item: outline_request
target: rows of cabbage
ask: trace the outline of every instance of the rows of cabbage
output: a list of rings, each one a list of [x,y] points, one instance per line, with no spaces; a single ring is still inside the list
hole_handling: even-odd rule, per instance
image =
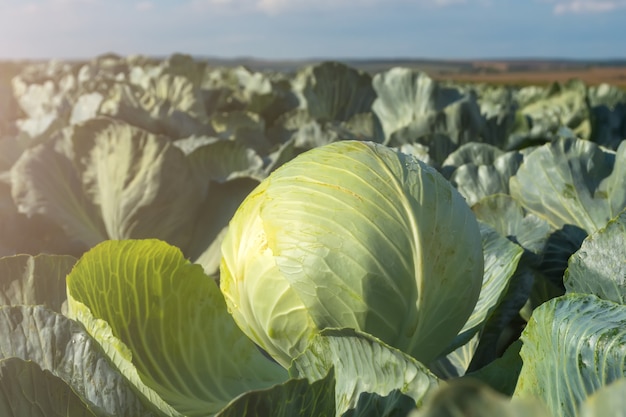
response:
[[[625,346],[623,297],[626,193],[625,181],[626,93],[608,85],[589,87],[577,81],[545,87],[498,87],[435,82],[424,73],[397,67],[373,76],[332,61],[304,68],[293,74],[251,72],[245,68],[212,68],[187,56],[177,55],[161,61],[140,57],[103,56],[86,63],[52,62],[28,67],[12,80],[11,93],[0,100],[0,231],[2,327],[1,385],[11,402],[6,409],[50,411],[70,407],[86,415],[140,415],[429,415],[439,408],[481,407],[501,416],[505,411],[552,415],[601,415],[594,407],[622,407]],[[485,269],[481,293],[471,316],[451,344],[424,363],[373,336],[344,329],[323,331],[300,357],[285,368],[265,358],[233,322],[219,292],[220,247],[236,208],[261,180],[303,152],[343,140],[375,142],[418,159],[439,171],[464,197],[479,222]],[[125,298],[152,313],[133,332],[140,340],[121,343],[116,329],[128,328]],[[150,326],[171,327],[172,337],[152,341]],[[152,312],[148,300],[167,296]],[[67,403],[55,404],[60,392]],[[446,289],[462,295],[463,287]],[[68,297],[74,291],[85,299]]]

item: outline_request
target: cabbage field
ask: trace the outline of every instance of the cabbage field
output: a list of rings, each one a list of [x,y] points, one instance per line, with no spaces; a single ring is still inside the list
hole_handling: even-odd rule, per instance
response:
[[[252,71],[244,67],[215,67],[180,53],[165,59],[105,55],[86,62],[53,61],[13,67],[14,76],[0,77],[0,416],[259,416],[415,417],[438,416],[623,416],[626,403],[626,91],[611,85],[590,86],[576,80],[544,86],[502,86],[435,81],[422,71],[397,67],[373,75],[337,62],[323,62],[289,73]]]

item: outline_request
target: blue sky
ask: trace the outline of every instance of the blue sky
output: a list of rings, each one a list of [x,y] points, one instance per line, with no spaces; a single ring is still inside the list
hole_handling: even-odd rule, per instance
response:
[[[175,52],[206,56],[231,57],[253,57],[271,59],[327,58],[521,58],[530,57],[590,59],[626,58],[626,0],[284,0],[0,0],[0,58],[88,58],[107,52],[122,54],[169,55]]]

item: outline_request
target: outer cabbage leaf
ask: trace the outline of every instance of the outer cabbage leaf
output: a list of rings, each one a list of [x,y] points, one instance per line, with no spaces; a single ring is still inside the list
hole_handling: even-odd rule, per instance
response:
[[[346,121],[356,114],[369,112],[376,95],[372,85],[371,75],[347,66],[338,62],[325,62],[320,64],[306,67],[300,70],[296,75],[293,81],[293,89],[301,98],[300,108],[306,108],[314,119],[324,121]]]
[[[404,68],[394,68],[374,77],[373,84],[378,96],[373,105],[373,111],[380,119],[385,137],[385,143],[391,146],[399,146],[405,143],[417,142],[428,147],[430,156],[440,165],[449,154],[462,144],[474,141],[485,141],[486,125],[474,94],[464,93],[458,88],[445,86],[432,80],[424,73]]]
[[[4,184],[0,178],[0,256],[11,256],[16,254],[33,253],[54,253],[78,255],[85,249],[83,245],[75,240],[69,239],[61,227],[52,220],[41,215],[35,214],[31,217],[19,213],[18,208],[12,198],[10,184]]]
[[[429,369],[438,377],[444,379],[451,379],[463,376],[466,372],[471,362],[479,342],[479,334],[477,333],[462,345],[458,347],[454,347],[454,350],[428,364]],[[462,341],[466,341],[464,337]]]
[[[386,396],[382,396],[375,393],[363,393],[360,395],[355,408],[351,409],[344,413],[341,417],[405,417],[410,412],[415,409],[415,402],[412,398],[398,390],[394,390]]]
[[[366,392],[386,396],[396,389],[412,398],[415,404],[420,405],[428,392],[438,386],[439,380],[422,364],[406,354],[385,344],[372,336],[347,329],[326,329],[314,337],[306,350],[294,360],[290,372],[292,376],[305,377],[311,381],[322,379],[333,367],[336,374],[335,398],[337,415],[356,407],[361,395]]]
[[[541,252],[551,231],[550,226],[546,221],[531,213],[527,213],[519,203],[510,196],[505,194],[496,194],[485,197],[472,206],[472,210],[475,214],[478,220],[490,225],[503,236],[508,236],[525,249],[533,253],[537,254]]]
[[[179,76],[188,79],[194,87],[198,87],[200,84],[208,65],[206,61],[201,60],[199,61],[194,59],[191,55],[179,53],[174,53],[166,59],[158,63],[158,66],[154,69],[158,68],[160,74],[169,74],[173,76]]]
[[[208,116],[218,112],[228,112],[242,110],[246,110],[246,103],[247,99],[242,91],[245,87],[241,85],[236,69],[223,67],[207,67],[202,77],[200,86],[206,109]]]
[[[282,115],[275,123],[270,131],[270,135],[276,143],[285,143],[292,140],[298,149],[307,150],[342,140],[369,140],[380,143],[383,139],[381,128],[377,118],[372,112],[356,114],[346,121],[321,121],[316,119],[305,109],[296,109]]]
[[[47,69],[37,68],[28,68],[14,80],[14,91],[16,96],[20,98],[25,111],[29,115],[29,119],[19,121],[21,126],[30,136],[38,141],[46,141],[56,131],[70,124],[75,124],[96,116],[100,109],[100,105],[114,84],[125,78],[125,69],[121,59],[111,60],[97,58],[86,64],[76,64],[70,65],[66,63],[58,66],[50,64]]]
[[[589,87],[588,92],[590,106],[595,107],[600,105],[604,105],[611,109],[616,109],[621,105],[626,104],[626,91],[616,86],[604,83],[594,86]]]
[[[283,383],[264,390],[249,391],[241,395],[225,407],[216,417],[264,417],[268,416],[279,417],[305,416],[326,417],[383,417],[404,416],[416,407],[416,401],[396,388],[388,394],[383,396],[372,392],[353,393],[358,399],[354,407],[342,414],[342,409],[336,407],[336,390],[341,391],[336,387],[342,377],[335,378],[335,368],[333,365],[323,378],[315,380],[293,378]],[[366,361],[367,366],[372,366]],[[325,362],[323,366],[329,365]]]
[[[139,87],[143,90],[147,90],[149,87],[152,80],[159,77],[163,73],[164,67],[155,63],[149,63],[145,62],[145,63],[130,65],[128,73],[128,82],[133,86]]]
[[[626,189],[623,185],[626,179],[626,142],[621,144],[616,153],[604,150],[591,142],[574,139],[560,139],[534,150],[524,158],[524,162],[510,182],[510,194],[523,205],[525,209],[548,221],[555,230],[569,224],[577,226],[590,233],[600,229],[626,207]]]
[[[21,76],[13,78],[13,92],[20,107],[28,117],[16,121],[18,128],[31,139],[44,138],[66,123],[71,109],[68,98],[69,91],[73,88],[72,77],[65,75],[65,80],[70,82],[62,82],[58,79],[48,79],[33,83]],[[64,76],[59,74],[59,78]]]
[[[264,169],[267,175],[268,175],[276,169],[292,159],[300,153],[299,151],[295,146],[295,141],[292,139],[286,142],[281,144],[274,150],[264,158],[265,162],[265,166]]]
[[[509,179],[515,174],[522,163],[523,159],[522,154],[516,151],[503,153],[495,157],[492,162],[485,163],[475,162],[470,162],[457,167],[448,177],[451,182],[466,199],[468,205],[472,206],[483,198],[487,196],[500,193],[509,194]],[[457,151],[466,150],[469,148],[476,148],[475,152],[479,153],[483,150],[488,153],[492,145],[475,143],[471,143],[464,146]]]
[[[230,112],[223,112],[213,114],[210,122],[218,137],[222,139],[232,140],[254,150],[261,155],[267,154],[270,150],[271,146],[265,135],[265,122],[258,114],[244,111],[234,111]]]
[[[290,135],[293,137],[295,146],[303,150],[308,150],[342,140],[358,140],[358,137],[348,130],[343,127],[341,123],[333,122],[321,123],[315,120],[311,120],[310,122],[300,127]]]
[[[255,150],[240,143],[235,141],[223,140],[218,139],[197,147],[188,155],[188,159],[192,167],[196,173],[196,177],[206,182],[211,181],[222,183],[238,178],[247,177],[262,180],[266,175],[263,169],[264,161]]]
[[[42,215],[50,219],[60,226],[67,235],[80,242],[85,248],[93,245],[107,238],[107,233],[98,209],[90,200],[83,190],[80,176],[76,170],[66,150],[65,139],[61,139],[54,142],[48,142],[27,150],[20,157],[11,170],[12,187],[11,193],[19,212],[31,217],[38,215]]]
[[[605,84],[589,88],[589,102],[593,116],[592,121],[592,140],[601,145],[615,150],[626,137],[626,91],[618,87]]]
[[[544,142],[557,138],[563,128],[570,129],[574,136],[589,140],[591,136],[591,114],[588,102],[586,86],[581,81],[573,80],[563,84],[555,83],[547,88],[532,86],[519,89],[515,95],[518,106],[516,118],[517,120],[509,141],[513,145],[520,147],[526,144],[539,141]]]
[[[0,359],[15,357],[36,363],[42,369],[48,371],[70,386],[72,390],[84,401],[93,405],[111,415],[127,417],[135,416],[147,417],[160,415],[145,405],[147,401],[133,391],[132,387],[119,371],[112,366],[98,344],[89,335],[80,324],[42,306],[0,306],[0,332],[3,336],[0,340]],[[53,408],[48,408],[40,404],[45,412],[52,412]],[[13,379],[14,385],[19,379]]]
[[[243,130],[255,131],[261,134],[265,129],[265,122],[258,114],[247,111],[232,111],[228,112],[221,112],[213,114],[211,118],[211,123],[218,135],[223,138],[229,138],[234,139],[238,132],[238,131]]]
[[[0,359],[0,415],[11,417],[29,416],[34,417],[65,417],[69,415],[79,417],[94,417],[104,415],[94,411],[88,404],[84,403],[76,393],[64,382],[47,371],[41,369],[35,363],[23,361],[17,358]]]
[[[144,95],[140,101],[146,109],[153,108],[160,105],[165,106],[169,105],[171,114],[177,111],[188,114],[190,116],[201,121],[206,119],[206,113],[200,92],[189,79],[183,76],[167,74],[163,74],[152,81],[146,91],[150,96]]]
[[[478,135],[473,134],[465,135],[463,131],[463,125],[455,125],[447,119],[450,117],[457,121],[465,120],[466,119],[461,112],[464,107],[460,105],[452,105],[439,112],[432,112],[427,114],[413,122],[409,125],[394,132],[391,137],[386,139],[383,143],[394,147],[416,143],[427,147],[429,155],[437,165],[441,165],[446,158],[463,143],[469,141],[477,140]],[[463,136],[461,138],[457,137],[457,133]]]
[[[389,139],[394,132],[411,124],[433,111],[439,111],[461,98],[461,94],[457,89],[442,87],[425,73],[416,71],[406,68],[394,68],[383,73],[377,74],[372,81],[377,97],[372,107],[380,119],[386,138]]]
[[[106,236],[111,239],[144,238],[155,237],[182,248],[188,244],[198,210],[205,196],[203,187],[197,182],[189,161],[168,139],[154,135],[126,124],[105,119],[94,119],[75,128],[72,136],[75,162],[86,193],[100,211],[106,230]]]
[[[492,388],[494,390],[510,397],[513,395],[523,363],[519,354],[522,344],[521,340],[518,339],[509,346],[500,357],[494,360],[485,366],[475,371],[467,373],[466,377],[478,380]]]
[[[222,183],[211,183],[209,195],[201,207],[192,238],[186,252],[192,262],[202,265],[206,274],[218,277],[221,258],[221,245],[227,231],[229,222],[239,206],[249,193],[258,185],[258,181],[247,178],[240,178]]]
[[[12,136],[17,134],[17,127],[15,121],[20,117],[20,110],[16,99],[12,93],[11,80],[17,76],[23,67],[23,64],[16,62],[8,62],[6,61],[2,63],[2,70],[3,74],[0,78],[0,137],[4,138]]]
[[[495,230],[481,223],[482,244],[484,260],[484,272],[482,286],[478,301],[472,313],[457,337],[464,337],[465,331],[472,335],[485,322],[505,294],[511,278],[515,272],[523,251],[522,247],[499,235]]]
[[[515,272],[509,280],[507,291],[502,295],[499,303],[486,321],[480,333],[480,340],[477,346],[467,371],[471,373],[486,367],[502,356],[513,342],[518,339],[523,327],[528,321],[520,317],[520,311],[527,307],[536,281],[532,270],[525,263],[525,252],[522,256]],[[509,377],[517,381],[517,373]]]
[[[626,244],[626,211],[623,211],[604,228],[586,238],[581,247],[570,259],[564,278],[565,287],[568,292],[572,292],[593,294],[603,299],[626,305]]]
[[[194,88],[190,81],[183,77],[164,74],[154,80],[150,80],[149,87],[145,90],[133,85],[120,83],[113,86],[100,106],[99,114],[113,117],[126,122],[155,134],[161,134],[176,139],[187,137],[193,134],[211,134],[215,132],[209,124],[201,98],[199,89]]]
[[[490,143],[501,149],[512,149],[509,140],[516,138],[510,134],[521,127],[527,127],[527,122],[517,110],[519,105],[515,99],[515,87],[503,85],[472,84],[470,89],[477,91],[481,114],[485,120],[485,136],[486,142]]]
[[[44,305],[53,310],[60,313],[65,311],[66,293],[65,277],[71,270],[77,259],[71,256],[40,254],[36,256],[22,255],[0,258],[0,305]]]
[[[469,143],[460,147],[456,150],[448,155],[442,164],[442,172],[447,179],[458,167],[468,164],[473,164],[478,166],[483,165],[493,165],[498,158],[505,154],[505,152],[499,148],[493,145],[482,143]]]
[[[89,91],[100,90],[106,90],[114,83],[126,80],[131,66],[139,64],[148,64],[148,59],[137,56],[124,57],[110,53],[97,56],[86,63],[77,65],[81,68],[76,68],[71,72],[77,72],[77,81],[84,89]]]
[[[415,157],[428,165],[438,168],[439,164],[431,158],[428,147],[423,145],[419,143],[406,143],[397,148],[401,152],[405,154],[414,156]]]
[[[335,407],[335,383],[334,372],[330,371],[324,378],[311,382],[306,379],[291,379],[283,383],[264,390],[248,391],[237,398],[216,415],[216,417],[288,417],[299,416],[332,417],[336,416]]]
[[[626,373],[626,307],[609,301],[602,300],[592,295],[578,294],[570,294],[546,302],[535,310],[522,335],[523,346],[520,353],[523,364],[514,396],[528,398],[539,398],[545,403],[554,416],[576,416],[579,405],[589,396],[603,386],[613,381],[624,377]]]
[[[8,240],[7,238],[10,234],[11,228],[15,228],[15,221],[19,216],[19,214],[11,196],[10,185],[4,184],[0,181],[0,257],[13,255],[18,252],[14,248],[16,245],[15,239]]]
[[[200,266],[189,263],[178,249],[156,240],[138,241],[110,241],[101,243],[83,256],[68,277],[68,294],[70,315],[81,321],[111,359],[131,382],[155,404],[161,397],[178,412],[169,411],[170,415],[200,416],[215,414],[234,398],[245,391],[265,388],[286,380],[286,371],[267,359],[238,328],[228,313],[223,299],[215,282],[204,274]]]
[[[449,368],[444,374],[450,376],[462,376],[469,366],[478,343],[478,338],[475,337],[483,328],[507,293],[508,288],[523,253],[523,249],[498,233],[487,225],[481,224],[482,246],[484,261],[484,270],[482,286],[478,301],[466,323],[447,349],[448,355],[444,358],[438,359],[443,363],[434,366],[440,369]]]
[[[271,122],[281,114],[297,106],[298,100],[291,87],[291,81],[286,73],[255,72],[241,66],[233,68],[212,68],[205,72],[202,82],[202,88],[208,113],[237,110],[247,110],[260,114],[266,121]]]
[[[99,113],[100,106],[105,97],[100,92],[93,92],[81,95],[74,104],[69,120],[69,124],[78,124],[96,117]]]
[[[484,198],[471,207],[479,221],[489,224],[502,235],[507,237],[524,248],[525,252],[520,263],[526,274],[532,274],[527,279],[534,281],[531,296],[532,300],[528,307],[536,306],[549,299],[563,294],[562,284],[563,274],[568,260],[572,253],[576,251],[585,237],[585,232],[571,226],[554,232],[546,220],[526,211],[518,202],[509,195],[496,194]]]
[[[564,227],[551,233],[547,239],[540,255],[541,258],[539,264],[533,267],[541,274],[537,276],[543,281],[546,281],[557,287],[559,291],[558,296],[563,295],[565,292],[563,281],[564,274],[567,268],[569,259],[581,246],[587,235],[586,231],[577,226],[565,225]]]
[[[409,414],[407,417],[471,417],[475,416],[488,417],[551,417],[550,413],[538,402],[531,400],[510,400],[509,398],[496,392],[484,385],[471,380],[461,379],[452,382],[436,391],[422,408]]]
[[[10,178],[6,174],[17,160],[24,150],[23,146],[21,146],[16,138],[11,136],[7,137],[2,136],[2,132],[0,130],[0,182],[10,183]],[[2,123],[1,119],[0,123]]]
[[[209,190],[207,196],[199,208],[191,240],[187,246],[185,252],[193,262],[201,264],[208,275],[217,275],[221,258],[220,248],[228,223],[238,207],[247,195],[267,174],[263,159],[253,150],[235,141],[223,140],[203,137],[197,138],[192,137],[174,142],[186,153],[195,177],[201,188]]]
[[[626,378],[621,378],[601,388],[592,395],[586,399],[579,409],[579,417],[585,417],[612,416],[618,416],[624,413],[626,406]]]
[[[13,79],[14,94],[18,98],[29,118],[21,121],[20,125],[27,134],[35,140],[30,140],[31,144],[36,142],[45,141],[56,131],[70,124],[74,124],[96,115],[104,98],[109,92],[113,85],[125,79],[126,67],[123,59],[117,58],[112,60],[97,58],[86,64],[72,64],[52,61],[43,67],[37,66],[29,66],[17,77]],[[25,135],[21,135],[21,140],[26,140]]]

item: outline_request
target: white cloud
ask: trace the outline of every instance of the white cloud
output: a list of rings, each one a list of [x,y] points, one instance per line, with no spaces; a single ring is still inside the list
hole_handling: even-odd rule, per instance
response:
[[[434,0],[432,3],[437,6],[447,6],[457,4],[462,4],[467,3],[467,0]]]
[[[626,0],[570,0],[566,1],[558,0],[553,0],[549,3],[554,3],[553,12],[558,15],[567,14],[580,14],[603,13],[610,12],[622,8],[626,8]]]
[[[258,9],[265,11],[271,14],[279,13],[282,10],[288,9],[290,5],[289,4],[289,0],[258,0],[256,5]]]
[[[38,1],[31,1],[26,3],[22,3],[19,8],[14,9],[18,12],[23,12],[28,14],[49,13],[57,11],[70,10],[79,6],[86,6],[98,4],[100,0],[42,0]]]
[[[26,3],[19,9],[22,11],[27,14],[35,14],[41,12],[43,9],[41,5],[40,4],[32,3]]]
[[[146,11],[150,10],[154,8],[154,3],[150,1],[141,1],[141,2],[135,4],[135,9],[139,11]]]
[[[99,3],[99,1],[97,0],[48,0],[41,3],[48,3],[52,6],[60,7],[64,7],[80,5],[91,5]]]
[[[400,4],[421,6],[424,7],[447,7],[472,1],[482,6],[486,5],[486,0],[192,0],[190,4],[196,9],[205,10],[213,10],[234,11],[238,12],[247,11],[259,11],[274,15],[286,12],[294,11],[327,10],[335,10],[345,8],[365,8],[377,6],[390,7]]]

